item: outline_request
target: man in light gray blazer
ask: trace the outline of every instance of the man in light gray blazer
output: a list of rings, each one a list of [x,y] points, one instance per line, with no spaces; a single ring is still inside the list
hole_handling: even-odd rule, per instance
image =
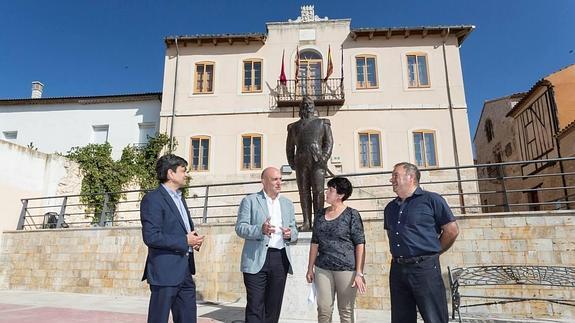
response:
[[[287,275],[287,273],[293,274],[291,263],[289,245],[297,240],[298,232],[296,227],[293,203],[288,199],[280,195],[282,180],[280,171],[273,167],[268,167],[261,173],[261,181],[264,189],[257,193],[246,196],[240,204],[235,230],[239,237],[245,239],[241,260],[241,270],[243,274],[247,297],[245,316],[245,323],[277,323],[279,319]]]

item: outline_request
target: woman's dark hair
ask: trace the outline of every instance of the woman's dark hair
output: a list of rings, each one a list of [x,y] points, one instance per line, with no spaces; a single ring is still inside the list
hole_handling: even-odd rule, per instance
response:
[[[188,164],[185,159],[173,154],[166,154],[158,159],[156,163],[156,177],[160,184],[168,181],[168,170],[172,169],[172,171],[176,172],[178,166],[187,167]]]
[[[351,182],[346,178],[344,177],[335,177],[328,181],[327,186],[331,187],[336,189],[337,194],[342,194],[344,195],[342,199],[342,202],[346,200],[351,196],[353,189]]]

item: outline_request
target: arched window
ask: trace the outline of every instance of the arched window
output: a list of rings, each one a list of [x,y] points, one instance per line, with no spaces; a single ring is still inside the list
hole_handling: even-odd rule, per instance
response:
[[[307,49],[299,52],[299,58],[296,62],[297,78],[300,81],[297,88],[298,92],[304,95],[320,95],[322,91],[321,83],[322,79],[322,55],[315,50]]]

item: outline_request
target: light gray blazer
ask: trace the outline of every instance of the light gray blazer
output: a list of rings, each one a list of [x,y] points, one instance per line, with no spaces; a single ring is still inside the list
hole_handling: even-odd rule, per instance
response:
[[[269,240],[267,235],[262,234],[262,225],[269,216],[269,212],[263,191],[248,195],[242,201],[239,208],[235,230],[238,236],[245,240],[242,252],[240,268],[242,272],[253,274],[258,273],[262,268],[266,258]],[[298,236],[295,220],[295,216],[293,203],[288,199],[280,195],[279,199],[280,203],[282,219],[282,227],[289,227],[291,230],[291,240],[284,240],[286,247],[285,247],[287,256],[290,262],[289,273],[293,274],[291,263],[290,248],[289,244],[296,241]]]

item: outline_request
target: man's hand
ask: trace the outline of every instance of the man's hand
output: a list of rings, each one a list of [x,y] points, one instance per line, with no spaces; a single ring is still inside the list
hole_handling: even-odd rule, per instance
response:
[[[264,223],[262,225],[262,234],[269,236],[271,236],[271,234],[275,233],[275,226],[271,225],[270,222],[271,218],[269,216]]]
[[[204,237],[206,236],[199,236],[196,231],[193,231],[189,233],[188,232],[187,237],[188,245],[192,247],[194,250],[199,251],[200,248],[204,240]]]
[[[289,227],[285,228],[284,227],[280,227],[280,228],[282,232],[283,239],[287,240],[291,240],[291,229]]]

